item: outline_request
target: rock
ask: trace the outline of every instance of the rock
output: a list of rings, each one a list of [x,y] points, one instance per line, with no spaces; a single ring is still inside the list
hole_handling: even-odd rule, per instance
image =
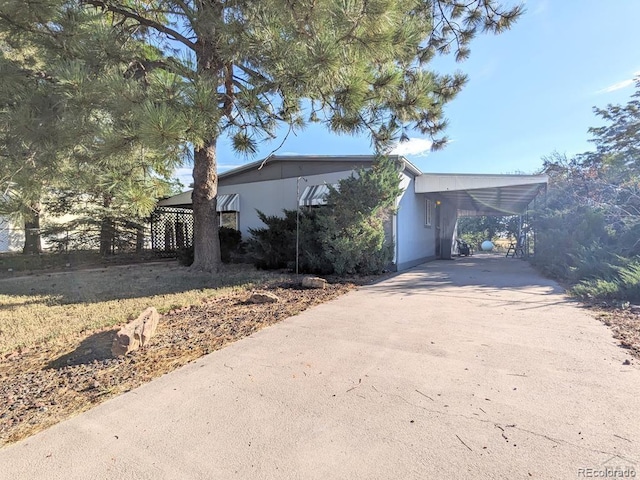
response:
[[[626,366],[629,365],[631,365],[631,363],[629,359],[626,359],[622,364]]]
[[[302,280],[302,286],[307,288],[324,289],[326,288],[327,282],[325,279],[318,277],[304,277]]]
[[[259,304],[266,303],[276,303],[280,301],[279,297],[274,294],[267,292],[255,292],[247,299],[247,303]]]
[[[114,356],[121,356],[138,349],[147,345],[154,334],[157,327],[160,315],[154,307],[149,307],[137,318],[126,325],[119,330],[114,338],[111,351]]]

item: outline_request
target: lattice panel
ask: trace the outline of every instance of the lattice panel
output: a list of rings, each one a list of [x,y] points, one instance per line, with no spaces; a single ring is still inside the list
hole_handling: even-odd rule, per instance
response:
[[[174,256],[179,249],[190,247],[193,241],[193,213],[190,209],[166,207],[159,207],[151,214],[151,242],[152,250],[162,255]]]

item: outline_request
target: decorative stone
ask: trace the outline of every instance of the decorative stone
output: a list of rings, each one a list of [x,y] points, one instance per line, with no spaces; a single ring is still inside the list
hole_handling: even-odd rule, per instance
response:
[[[318,277],[304,277],[302,280],[302,286],[307,288],[324,289],[326,288],[327,282],[325,279]]]
[[[154,307],[150,307],[141,313],[139,317],[130,322],[119,330],[114,338],[111,351],[114,356],[122,356],[147,345],[152,337],[155,333],[158,323],[160,315]]]
[[[255,292],[248,298],[247,303],[259,304],[268,303],[276,303],[280,301],[279,297],[277,295],[267,292]]]

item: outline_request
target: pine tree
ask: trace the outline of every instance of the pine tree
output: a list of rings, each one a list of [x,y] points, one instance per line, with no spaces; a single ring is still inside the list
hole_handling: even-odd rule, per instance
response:
[[[11,216],[17,222],[23,223],[25,234],[24,253],[41,253],[40,224],[41,204],[43,194],[49,180],[56,177],[61,142],[69,136],[60,127],[59,117],[63,109],[64,95],[48,71],[48,58],[34,36],[22,30],[13,31],[4,27],[0,33],[0,146],[0,213]]]
[[[382,150],[395,138],[405,138],[411,128],[433,137],[435,148],[443,145],[447,139],[440,136],[447,123],[443,119],[443,105],[454,97],[466,81],[463,74],[440,75],[426,68],[433,55],[453,52],[460,61],[468,56],[470,41],[478,31],[502,32],[523,12],[520,6],[506,10],[493,0],[473,0],[466,2],[451,0],[271,0],[150,0],[143,2],[104,0],[79,0],[75,3],[93,7],[113,20],[114,29],[134,39],[145,38],[153,55],[139,60],[140,69],[154,76],[158,69],[167,73],[167,80],[178,78],[186,84],[180,96],[169,100],[159,97],[142,105],[142,120],[148,140],[158,145],[193,145],[193,191],[195,260],[192,269],[214,271],[221,265],[216,218],[217,174],[216,143],[221,136],[231,137],[235,150],[253,155],[260,141],[273,139],[282,124],[293,132],[309,122],[321,122],[334,132],[352,134],[369,133],[376,148]],[[55,0],[39,0],[50,6]],[[71,3],[59,1],[60,8]]]
[[[149,98],[162,96],[172,89],[176,96],[181,87],[165,74],[151,81],[142,70],[140,59],[152,58],[154,51],[145,43],[131,39],[113,28],[108,18],[92,9],[70,5],[65,8],[38,9],[38,5],[5,1],[0,16],[0,25],[5,38],[1,67],[6,74],[0,90],[5,106],[0,117],[6,157],[3,182],[8,195],[3,210],[22,216],[28,222],[38,222],[41,205],[46,204],[50,214],[71,214],[75,216],[70,225],[56,225],[48,230],[74,230],[85,237],[76,241],[89,247],[97,236],[101,253],[108,254],[114,250],[116,226],[139,229],[144,218],[154,208],[156,199],[170,193],[172,185],[169,179],[182,154],[180,145],[147,145],[142,142],[140,131],[144,125],[135,106],[145,104]],[[5,13],[12,8],[13,22]]]

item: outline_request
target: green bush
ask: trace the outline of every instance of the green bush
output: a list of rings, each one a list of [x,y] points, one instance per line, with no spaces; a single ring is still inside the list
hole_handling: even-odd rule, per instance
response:
[[[258,210],[257,213],[260,220],[266,225],[262,228],[249,229],[251,237],[247,242],[247,250],[256,267],[262,269],[274,269],[289,268],[295,263],[296,237],[296,210],[283,210],[284,217],[268,216]]]
[[[221,258],[224,263],[231,263],[232,255],[241,251],[242,241],[241,231],[228,227],[221,226],[219,229],[219,233],[221,254]]]
[[[333,270],[337,275],[360,274],[374,274],[379,273],[390,264],[393,258],[393,244],[386,242],[382,214],[378,213],[373,215],[355,218],[350,222],[341,222],[337,220],[335,215],[320,216],[318,235],[324,248],[323,253],[327,263],[332,266]]]
[[[240,252],[242,243],[241,232],[232,228],[221,226],[223,227],[219,227],[220,249],[221,257],[222,262],[227,263],[231,262],[232,254]],[[184,266],[189,266],[193,264],[194,258],[194,247],[192,246],[180,249],[177,252],[177,259],[180,264]]]
[[[534,226],[537,233],[536,237],[535,256],[531,262],[547,275],[562,281],[576,282],[594,277],[601,277],[610,271],[609,266],[613,259],[610,233],[607,228],[606,220],[602,211],[589,206],[577,205],[570,205],[562,210],[547,208],[536,215]]]
[[[393,245],[386,241],[384,223],[392,214],[395,201],[401,192],[397,164],[386,158],[379,158],[370,169],[359,171],[357,175],[341,180],[337,189],[330,187],[326,206],[300,210],[299,235],[299,268],[301,272],[344,275],[349,274],[371,274],[380,272],[391,263],[393,256]],[[294,268],[296,257],[296,211],[284,210],[284,217],[266,216],[261,212],[257,212],[265,227],[250,230],[252,237],[248,242],[248,250],[256,266],[263,269]]]
[[[283,210],[284,217],[268,216],[261,211],[257,212],[260,219],[266,227],[255,229],[249,229],[251,237],[247,242],[247,252],[257,268],[264,269],[295,269],[296,247],[296,218],[297,212],[293,210]],[[307,273],[326,274],[333,273],[333,268],[324,254],[318,233],[320,228],[318,218],[319,212],[327,207],[322,207],[314,209],[304,209],[299,211],[299,270]]]
[[[636,303],[640,302],[640,260],[635,259],[626,265],[611,267],[616,273],[609,278],[598,278],[581,281],[573,287],[572,293],[581,299],[594,301],[624,301]]]

